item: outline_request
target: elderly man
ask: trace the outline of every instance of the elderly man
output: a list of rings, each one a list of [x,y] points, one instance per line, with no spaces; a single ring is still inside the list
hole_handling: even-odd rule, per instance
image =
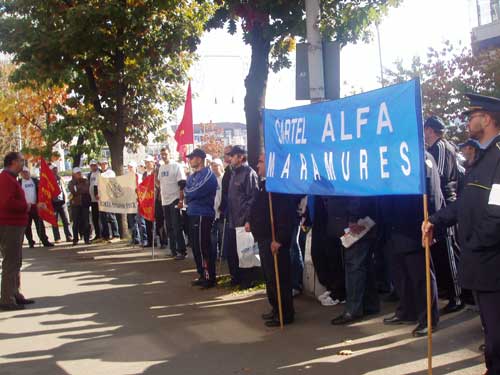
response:
[[[480,152],[464,179],[464,186],[457,200],[432,215],[427,223],[422,224],[423,237],[432,242],[434,228],[447,227],[458,224],[458,235],[462,251],[458,274],[461,286],[475,292],[479,306],[485,337],[485,358],[488,375],[500,375],[500,279],[499,275],[500,263],[500,99],[474,94],[467,94],[471,105],[470,110],[465,113],[468,117],[468,130],[471,138],[480,144]]]
[[[65,185],[62,179],[58,174],[58,169],[54,164],[51,168],[57,181],[57,183],[60,189],[61,193],[56,197],[52,200],[54,210],[56,217],[56,221],[58,217],[62,219],[64,231],[66,238],[66,242],[72,242],[72,235],[69,229],[69,223],[65,205],[66,203],[66,192]],[[58,225],[52,227],[54,237],[54,241],[57,243],[61,241],[61,238]]]
[[[87,179],[82,176],[81,168],[73,168],[72,180],[69,182],[68,186],[71,196],[70,203],[71,201],[71,208],[73,223],[73,245],[77,245],[79,241],[79,234],[82,233],[85,244],[90,244],[89,215],[89,209],[91,201],[89,190],[89,184]]]
[[[98,190],[98,178],[101,173],[96,159],[92,159],[89,164],[91,171],[88,175],[87,178],[89,182],[89,191],[91,198],[91,202],[92,222],[94,229],[95,237],[91,240],[96,242],[101,241],[101,226],[99,220],[99,213]]]
[[[27,239],[30,247],[33,248],[35,244],[32,233],[32,222],[34,222],[38,236],[44,247],[52,247],[55,245],[50,242],[47,236],[44,223],[39,217],[37,208],[38,196],[38,190],[39,180],[31,177],[29,169],[27,167],[23,167],[21,174],[22,178],[19,182],[25,194],[26,200],[31,206],[28,223],[25,233]]]
[[[24,192],[20,186],[15,180],[23,167],[24,159],[22,154],[17,152],[9,152],[4,159],[4,169],[0,176],[0,250],[3,258],[2,267],[0,306],[0,310],[19,310],[24,309],[24,304],[28,303],[33,301],[24,299],[19,290],[20,286],[20,272],[22,261],[22,246],[25,229],[28,223],[28,214],[31,209],[31,204],[27,203]]]
[[[101,234],[104,240],[111,242],[118,240],[120,238],[117,219],[115,213],[101,212],[100,211],[99,216],[101,227]],[[100,164],[101,170],[100,178],[111,178],[116,177],[116,173],[110,168],[107,159],[102,159]],[[111,226],[111,234],[110,231],[109,226]]]

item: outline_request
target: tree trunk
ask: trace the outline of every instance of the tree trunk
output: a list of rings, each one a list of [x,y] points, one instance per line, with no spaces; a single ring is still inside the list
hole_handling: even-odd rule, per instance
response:
[[[250,70],[245,80],[246,94],[244,102],[247,130],[248,163],[256,170],[259,154],[264,150],[264,137],[261,111],[265,105],[265,98],[267,85],[269,66],[269,55],[271,47],[270,41],[264,37],[261,26],[257,26],[249,33],[250,43],[252,51]]]
[[[77,150],[75,154],[73,156],[73,162],[72,166],[73,168],[78,167],[80,167],[81,161],[83,154],[81,150],[81,146],[82,146],[84,142],[84,138],[83,135],[79,135],[77,139],[77,143],[75,149]]]

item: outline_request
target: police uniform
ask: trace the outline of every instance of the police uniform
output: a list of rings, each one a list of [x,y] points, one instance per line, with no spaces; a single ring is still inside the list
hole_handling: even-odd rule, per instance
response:
[[[459,267],[459,280],[462,287],[473,290],[477,293],[482,322],[484,327],[486,348],[485,352],[486,364],[489,375],[500,374],[500,200],[500,135],[498,135],[481,151],[465,177],[463,189],[457,201],[431,216],[429,221],[436,226],[450,226],[458,223],[459,231],[458,235],[462,250],[461,260]],[[472,110],[468,114],[476,111],[491,112],[500,112],[500,99],[468,94],[471,101]]]

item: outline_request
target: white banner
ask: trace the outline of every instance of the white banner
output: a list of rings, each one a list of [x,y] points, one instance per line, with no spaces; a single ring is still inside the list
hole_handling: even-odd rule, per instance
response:
[[[122,214],[133,213],[137,213],[138,209],[136,187],[136,179],[135,174],[128,174],[112,178],[108,178],[99,176],[98,181],[99,211],[111,213],[118,213]]]

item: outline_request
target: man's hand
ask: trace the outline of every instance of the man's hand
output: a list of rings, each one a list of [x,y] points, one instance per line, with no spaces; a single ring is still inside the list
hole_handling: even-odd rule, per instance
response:
[[[179,200],[179,203],[178,201],[177,207],[179,210],[183,208],[184,207],[183,202],[183,200]]]
[[[360,234],[364,229],[365,231],[365,227],[356,223],[349,223],[349,228],[350,232],[356,235]]]
[[[422,232],[422,245],[424,248],[426,244],[426,240],[427,240],[429,245],[432,244],[433,240],[433,232],[434,226],[431,222],[427,221],[427,222],[424,221],[421,228]]]
[[[249,222],[247,222],[244,227],[246,232],[251,232],[251,227]]]
[[[31,210],[32,204],[31,203],[27,203],[27,212],[30,212]]]
[[[273,255],[278,254],[280,247],[281,249],[282,244],[276,241],[273,241],[271,244],[271,251]]]

